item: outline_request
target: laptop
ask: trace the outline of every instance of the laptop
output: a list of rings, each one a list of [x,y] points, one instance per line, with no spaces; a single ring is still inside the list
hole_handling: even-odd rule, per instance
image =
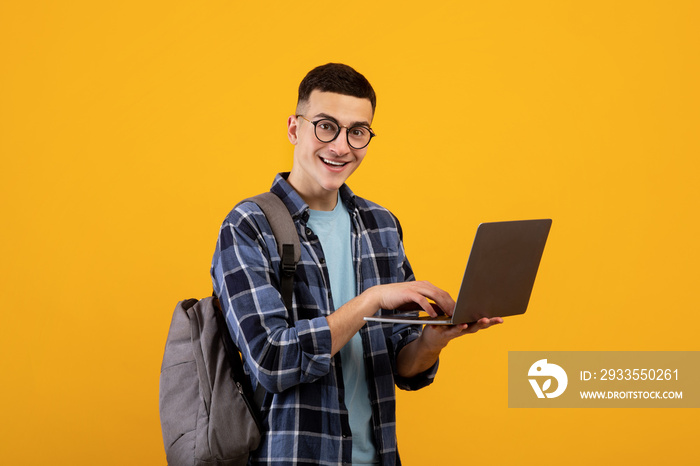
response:
[[[529,220],[485,223],[480,224],[477,230],[461,285],[453,315],[440,315],[436,317],[420,315],[416,312],[367,317],[364,320],[391,323],[445,325],[471,324],[484,317],[503,317],[522,314],[526,311],[547,238],[551,227],[552,219]]]

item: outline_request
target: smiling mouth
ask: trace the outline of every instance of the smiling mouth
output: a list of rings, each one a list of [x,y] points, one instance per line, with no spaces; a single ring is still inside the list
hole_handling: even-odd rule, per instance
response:
[[[330,166],[336,167],[340,167],[344,166],[349,162],[337,162],[321,157],[322,161],[326,164]]]

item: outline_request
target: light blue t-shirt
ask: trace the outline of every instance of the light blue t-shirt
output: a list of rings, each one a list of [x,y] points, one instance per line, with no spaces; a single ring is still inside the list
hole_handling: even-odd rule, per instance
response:
[[[353,267],[352,246],[350,216],[339,195],[336,207],[333,211],[320,211],[310,210],[307,225],[317,235],[322,246],[329,274],[331,291],[336,310],[356,296],[356,277]],[[348,343],[340,350],[345,396],[345,404],[348,410],[353,446],[352,456],[353,464],[373,464],[378,463],[375,446],[372,440],[371,412],[361,336],[357,332]]]

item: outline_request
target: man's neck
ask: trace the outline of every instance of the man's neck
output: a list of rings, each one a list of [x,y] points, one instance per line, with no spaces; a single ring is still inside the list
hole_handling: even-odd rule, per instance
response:
[[[289,184],[312,210],[325,211],[332,211],[337,204],[339,190],[328,191],[320,187],[316,189],[306,189],[298,183],[296,183],[293,174],[292,174],[286,179]]]
[[[306,192],[299,189],[291,183],[289,183],[309,207],[310,209],[320,211],[331,211],[336,207],[338,198],[338,190],[332,191],[328,191],[322,190],[322,192]]]
[[[332,211],[336,207],[338,198],[338,190],[328,193],[324,191],[323,196],[313,195],[307,195],[303,193],[299,193],[303,200],[308,204],[310,209],[320,211]]]

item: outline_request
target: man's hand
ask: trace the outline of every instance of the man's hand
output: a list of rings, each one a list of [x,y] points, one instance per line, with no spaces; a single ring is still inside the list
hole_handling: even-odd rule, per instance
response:
[[[423,330],[422,339],[423,337],[428,348],[433,348],[439,350],[443,349],[452,339],[468,334],[475,333],[480,330],[486,329],[494,325],[503,324],[503,319],[499,317],[493,318],[487,318],[485,317],[470,325],[468,324],[462,324],[450,326],[446,325],[426,325]]]
[[[372,316],[380,309],[395,309],[403,305],[411,304],[414,309],[422,308],[432,316],[436,316],[438,312],[432,307],[436,305],[451,316],[455,303],[448,293],[428,282],[420,281],[413,281],[373,286],[335,311],[327,318],[332,340],[331,355],[336,354],[365,323],[364,317]],[[433,305],[428,299],[435,301]]]
[[[383,309],[414,310],[422,309],[433,317],[437,316],[441,311],[450,316],[454,313],[455,302],[447,292],[426,281],[415,281],[379,286],[370,289],[378,293],[379,307]],[[483,318],[471,325],[465,324],[453,325],[425,325],[422,337],[426,348],[433,352],[437,350],[438,354],[452,339],[503,323],[503,319],[499,317],[493,318]],[[432,299],[436,303],[431,303],[428,298]]]
[[[426,281],[411,281],[372,287],[367,291],[374,294],[379,308],[388,310],[397,309],[404,307],[408,310],[416,310],[419,308],[423,310],[433,317],[438,315],[435,305],[447,315],[452,315],[455,306],[455,302],[447,292]],[[434,306],[428,299],[434,300],[435,304]]]
[[[503,323],[503,319],[499,317],[489,319],[485,317],[471,325],[463,324],[451,326],[443,325],[426,325],[420,337],[403,348],[397,357],[397,372],[404,377],[411,377],[427,370],[436,362],[442,349],[453,339],[463,335],[470,334],[497,324]]]

